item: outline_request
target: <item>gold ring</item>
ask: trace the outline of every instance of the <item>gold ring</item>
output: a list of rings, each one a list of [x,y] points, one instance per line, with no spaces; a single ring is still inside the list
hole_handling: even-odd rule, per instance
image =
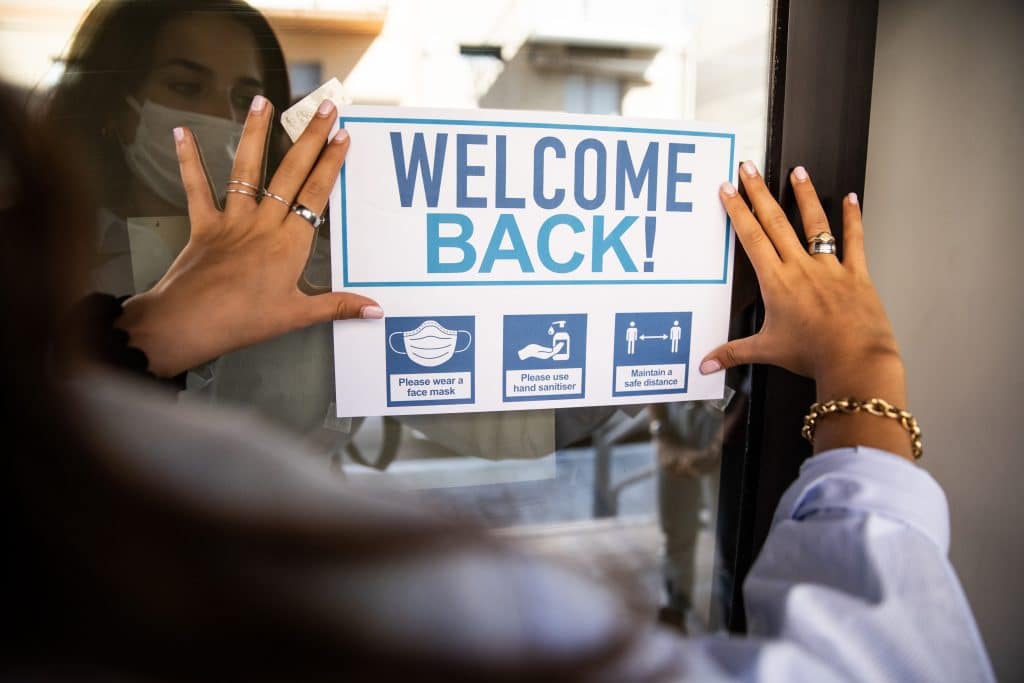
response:
[[[263,197],[268,197],[277,201],[285,205],[286,207],[291,208],[292,202],[281,196],[270,192],[267,188],[263,188],[260,192]]]
[[[808,253],[812,255],[821,254],[835,254],[837,249],[835,237],[831,233],[825,232],[820,232],[807,240],[808,248]]]

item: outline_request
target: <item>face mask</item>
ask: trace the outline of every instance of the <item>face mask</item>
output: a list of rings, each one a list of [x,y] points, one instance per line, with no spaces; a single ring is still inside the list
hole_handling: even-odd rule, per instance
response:
[[[433,320],[427,320],[415,329],[403,332],[395,332],[390,335],[388,342],[394,352],[408,356],[416,364],[425,367],[435,367],[443,364],[452,358],[455,353],[465,351],[472,344],[472,337],[467,330],[448,330]],[[465,346],[457,349],[458,334],[466,335],[469,339]],[[404,351],[394,347],[394,338],[401,334],[404,346]]]
[[[133,174],[158,196],[176,207],[186,208],[187,202],[181,178],[172,129],[179,126],[187,127],[192,131],[203,153],[203,160],[215,191],[222,195],[229,179],[242,128],[241,124],[222,118],[166,107],[147,100],[141,106],[134,98],[128,97],[128,104],[139,114],[139,122],[134,141],[128,145],[123,145],[126,163]]]

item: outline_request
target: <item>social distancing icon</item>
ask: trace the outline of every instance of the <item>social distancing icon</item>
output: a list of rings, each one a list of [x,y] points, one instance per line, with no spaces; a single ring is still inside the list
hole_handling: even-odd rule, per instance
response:
[[[665,332],[661,334],[645,334],[638,328],[634,320],[630,320],[629,324],[626,330],[627,355],[635,355],[637,350],[637,341],[643,343],[652,341],[657,342],[669,341],[670,353],[675,354],[679,353],[682,334],[682,329],[679,320],[677,319],[672,321],[671,327]]]
[[[692,314],[688,312],[637,312],[616,314],[615,329],[613,392],[614,396],[645,394],[686,393],[687,388]]]

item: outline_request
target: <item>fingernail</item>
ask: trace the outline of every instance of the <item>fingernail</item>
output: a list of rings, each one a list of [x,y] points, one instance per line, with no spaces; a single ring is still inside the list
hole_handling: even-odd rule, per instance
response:
[[[251,112],[255,113],[259,113],[263,111],[266,107],[268,100],[264,96],[260,95],[256,95],[252,100],[251,105]]]
[[[856,193],[851,192],[847,196],[848,202],[852,205],[858,205],[859,203],[858,197]]]
[[[184,139],[184,129],[181,127],[175,127],[172,132],[174,138],[176,142],[182,142]]]
[[[741,169],[745,175],[752,178],[757,176],[758,172],[757,168],[752,161],[744,161],[741,165]]]
[[[732,196],[736,195],[737,191],[735,187],[729,182],[723,182],[720,187],[720,191],[727,196]]]
[[[798,166],[793,169],[793,176],[798,182],[802,182],[807,180],[809,176],[806,170],[803,166]]]
[[[334,106],[333,102],[329,99],[324,99],[320,104],[317,110],[317,115],[320,117],[326,117],[334,110]]]
[[[708,359],[702,362],[699,369],[700,369],[701,374],[706,375],[716,372],[722,369],[721,363],[717,359],[711,358],[713,359]]]
[[[384,317],[384,311],[380,306],[372,305],[368,305],[360,308],[360,318],[367,319],[380,319]]]
[[[343,143],[349,139],[349,135],[345,129],[340,129],[334,136],[331,141],[331,142],[335,144],[339,144]]]

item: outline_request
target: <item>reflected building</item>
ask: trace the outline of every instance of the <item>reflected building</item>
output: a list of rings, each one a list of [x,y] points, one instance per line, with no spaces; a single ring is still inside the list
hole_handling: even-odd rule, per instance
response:
[[[731,124],[742,133],[740,158],[761,158],[764,138],[767,68],[769,3],[765,1],[633,0],[626,12],[617,0],[496,0],[485,2],[470,0],[263,0],[250,3],[267,15],[285,50],[295,99],[334,75],[341,79],[354,103],[409,106],[530,109],[652,118],[709,120]],[[0,76],[25,88],[46,88],[59,78],[61,56],[78,22],[91,3],[84,0],[3,1],[0,16]]]

